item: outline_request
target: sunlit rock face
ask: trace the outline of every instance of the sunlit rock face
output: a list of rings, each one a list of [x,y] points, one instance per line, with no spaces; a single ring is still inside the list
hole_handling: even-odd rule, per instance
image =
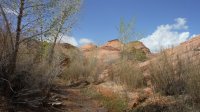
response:
[[[86,45],[80,47],[81,50],[85,52],[94,50],[98,47],[97,46],[91,43],[90,44],[86,44]]]
[[[134,42],[129,42],[127,45],[128,48],[131,49],[135,49],[140,50],[146,54],[150,54],[151,52],[150,51],[142,42],[138,41],[132,41]]]
[[[118,39],[114,39],[116,40],[111,40],[106,43],[106,44],[102,46],[100,47],[104,49],[108,49],[115,50],[113,49],[117,50],[120,50],[123,45]]]
[[[199,60],[200,56],[200,36],[197,36],[187,41],[180,44],[179,46],[172,48],[166,50],[166,53],[170,56],[175,60],[176,60],[177,56],[181,59],[188,59],[193,62],[198,58]]]
[[[96,45],[92,44],[88,44],[80,47],[80,49],[86,57],[95,57],[99,60],[103,62],[112,62],[120,58],[120,56],[124,46],[128,47],[129,50],[139,50],[145,53],[146,54],[150,54],[150,50],[145,46],[144,45],[142,42],[137,41],[128,43],[129,44],[124,44],[120,41],[118,39],[114,39],[109,41],[103,45],[98,47]]]

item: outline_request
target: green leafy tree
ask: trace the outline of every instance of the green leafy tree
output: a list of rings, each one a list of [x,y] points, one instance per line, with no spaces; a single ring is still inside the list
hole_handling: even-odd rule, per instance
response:
[[[135,22],[133,18],[130,22],[126,23],[125,22],[123,18],[121,18],[119,28],[118,27],[119,33],[119,39],[122,43],[121,50],[121,55],[122,59],[123,59],[127,58],[124,56],[126,56],[125,49],[127,43],[133,38],[134,38],[134,26]]]
[[[141,51],[134,48],[135,47],[130,44],[133,43],[137,43],[139,38],[141,38],[141,35],[136,32],[135,31],[135,20],[133,19],[126,23],[123,18],[120,20],[120,24],[118,29],[119,31],[119,40],[120,40],[122,44],[121,49],[121,55],[122,59],[135,59],[141,61],[145,60],[146,56],[144,52]],[[130,42],[133,41],[135,42]]]

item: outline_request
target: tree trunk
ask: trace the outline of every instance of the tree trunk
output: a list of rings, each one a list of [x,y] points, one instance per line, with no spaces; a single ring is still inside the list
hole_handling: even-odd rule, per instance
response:
[[[49,54],[48,60],[49,64],[52,64],[54,54],[54,50],[56,45],[57,38],[55,38],[51,48]]]
[[[25,0],[20,0],[20,6],[19,13],[17,21],[16,37],[15,45],[15,49],[12,55],[11,62],[10,74],[13,74],[15,72],[17,59],[18,52],[19,48],[19,44],[21,32],[21,25],[23,16],[24,8],[24,4]]]

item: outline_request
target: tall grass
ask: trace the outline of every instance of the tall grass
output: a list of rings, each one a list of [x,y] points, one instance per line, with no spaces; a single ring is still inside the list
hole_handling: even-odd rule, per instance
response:
[[[200,107],[200,60],[198,60],[200,59],[196,60],[196,63],[190,64],[188,66],[188,70],[186,71],[186,75],[187,77],[186,76],[187,90],[188,94],[191,95],[192,98],[195,104],[196,102]]]

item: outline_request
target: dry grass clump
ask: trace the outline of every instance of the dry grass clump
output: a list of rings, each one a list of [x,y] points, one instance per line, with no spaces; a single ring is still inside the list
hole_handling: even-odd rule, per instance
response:
[[[65,79],[67,81],[72,83],[77,81],[84,80],[90,82],[94,82],[98,80],[99,76],[99,75],[103,70],[105,66],[102,62],[101,64],[95,56],[91,56],[86,58],[82,55],[81,54],[80,56],[81,52],[75,52],[71,51],[69,57],[71,57],[70,60],[71,60],[69,66],[65,67],[63,73],[62,71],[61,77]]]
[[[184,107],[186,106],[180,103],[166,104],[162,104],[156,103],[158,104],[154,103],[156,104],[147,104],[149,103],[142,105],[132,110],[131,112],[150,112],[148,111],[153,112],[194,112],[192,111],[186,107]]]
[[[180,64],[181,60],[179,59],[177,59],[177,62],[176,62],[171,58],[164,52],[163,52],[156,62],[152,63],[151,66],[150,71],[153,85],[154,83],[155,89],[155,90],[161,92],[162,94],[169,95],[183,94],[184,93],[186,89],[185,87],[184,74],[182,73],[185,66],[181,65],[175,65],[175,63],[177,63]]]
[[[195,64],[189,64],[188,66],[188,70],[186,72],[186,76],[187,76],[185,80],[186,80],[187,87],[187,91],[190,96],[191,96],[193,101],[198,104],[199,104],[200,107],[200,60],[196,60],[197,63]]]
[[[124,60],[122,60],[120,61],[114,65],[113,65],[112,69],[110,73],[112,74],[110,75],[112,80],[116,81],[116,82],[121,84],[127,86],[127,88],[132,90],[135,89],[139,88],[144,86],[144,77],[141,71],[138,67],[138,64],[130,61]]]
[[[88,96],[93,99],[96,100],[105,108],[110,112],[122,112],[126,110],[128,105],[128,104],[125,98],[121,97],[117,95],[112,97],[105,96],[95,90],[91,88],[85,88],[81,91],[84,95]]]

